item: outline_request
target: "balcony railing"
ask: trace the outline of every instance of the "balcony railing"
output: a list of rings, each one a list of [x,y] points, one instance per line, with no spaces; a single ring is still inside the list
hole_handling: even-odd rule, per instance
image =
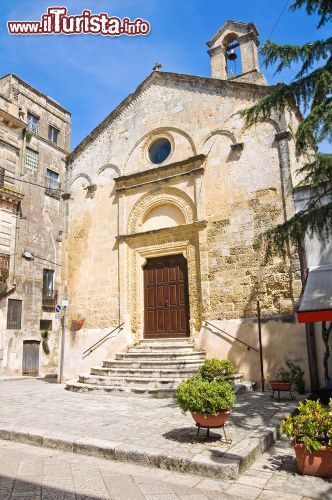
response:
[[[61,193],[60,186],[60,182],[50,178],[46,176],[45,181],[45,194],[56,199],[60,199]]]
[[[58,290],[52,289],[47,289],[43,288],[42,293],[42,306],[50,308],[55,307],[58,301]]]

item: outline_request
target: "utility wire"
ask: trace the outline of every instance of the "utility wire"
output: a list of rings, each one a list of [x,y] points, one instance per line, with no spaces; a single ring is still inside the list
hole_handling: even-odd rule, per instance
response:
[[[278,24],[284,13],[289,4],[290,0],[287,0],[286,3],[283,8],[272,29],[267,39],[270,40],[271,37]]]
[[[7,179],[14,180],[32,185],[43,188],[44,189],[56,190],[57,191],[63,192],[63,190],[59,188],[52,188],[48,186],[42,185],[25,180],[21,178],[17,178],[10,176],[6,174],[5,176],[5,180]]]

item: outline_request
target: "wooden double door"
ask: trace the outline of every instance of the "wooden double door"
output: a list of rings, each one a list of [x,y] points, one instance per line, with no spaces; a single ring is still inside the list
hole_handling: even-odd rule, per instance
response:
[[[189,324],[189,302],[187,261],[183,255],[172,255],[163,257],[153,258],[149,258],[144,268],[144,338],[167,338],[186,337],[190,335]]]

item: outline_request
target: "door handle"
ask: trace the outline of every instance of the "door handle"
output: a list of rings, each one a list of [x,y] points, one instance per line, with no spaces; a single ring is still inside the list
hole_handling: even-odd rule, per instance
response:
[[[168,300],[166,300],[165,305],[165,309],[168,305]]]

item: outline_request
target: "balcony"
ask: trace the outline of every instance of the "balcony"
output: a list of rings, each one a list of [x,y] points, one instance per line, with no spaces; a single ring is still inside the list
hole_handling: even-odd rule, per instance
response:
[[[46,175],[45,182],[45,194],[58,200],[59,200],[61,195],[60,182],[51,178],[47,176]]]
[[[54,289],[47,289],[43,288],[42,293],[42,307],[45,308],[53,308],[57,305],[58,299],[58,290]]]

